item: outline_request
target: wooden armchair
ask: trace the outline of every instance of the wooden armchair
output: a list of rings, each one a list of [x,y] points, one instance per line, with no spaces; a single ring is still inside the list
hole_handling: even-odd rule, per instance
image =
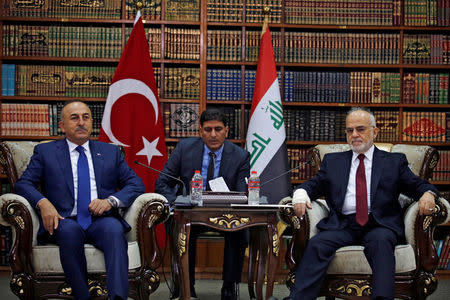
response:
[[[71,298],[72,292],[71,288],[65,281],[65,277],[60,263],[58,245],[37,245],[37,233],[39,225],[38,216],[25,198],[15,194],[5,194],[0,197],[0,224],[13,227],[13,244],[9,254],[12,277],[10,283],[11,289],[20,299]],[[156,271],[161,261],[161,255],[157,246],[154,227],[168,218],[169,212],[166,199],[159,194],[149,193],[138,197],[130,208],[125,212],[124,217],[133,229],[127,233],[129,264],[129,297],[136,299],[148,299],[150,294],[158,288],[160,279]],[[0,142],[0,162],[7,175],[12,188],[19,177],[25,169],[32,155],[33,149],[37,142],[19,141],[21,142]],[[85,245],[85,251],[88,268],[89,287],[92,297],[107,298],[106,275],[103,253],[91,245]]]
[[[395,291],[395,298],[408,299],[424,299],[435,291],[437,287],[437,279],[435,275],[438,259],[433,243],[433,236],[434,228],[439,224],[448,222],[450,206],[445,198],[440,198],[435,207],[435,212],[429,216],[419,216],[417,203],[404,195],[400,195],[399,199],[405,212],[404,217],[407,245],[397,245],[395,250],[396,264]],[[365,257],[362,246],[349,246],[338,249],[335,256],[328,269],[320,294],[330,299],[337,297],[345,299],[370,299],[372,287],[372,277],[371,269]],[[301,220],[296,217],[292,208],[285,208],[280,210],[280,218],[293,228],[293,237],[288,248],[285,259],[290,271],[286,283],[289,288],[293,285],[295,278],[295,270],[309,239],[318,232],[316,225],[320,220],[328,214],[329,210],[324,200],[317,200],[312,202],[313,209],[307,211],[306,217]],[[376,144],[379,149],[394,152],[401,152],[405,154],[409,162],[409,166],[415,174],[428,180],[439,159],[437,150],[428,146]],[[350,150],[347,144],[335,144],[333,145],[319,145],[309,150],[315,172],[319,169],[321,160],[326,153]],[[282,199],[283,204],[291,203],[291,199]]]

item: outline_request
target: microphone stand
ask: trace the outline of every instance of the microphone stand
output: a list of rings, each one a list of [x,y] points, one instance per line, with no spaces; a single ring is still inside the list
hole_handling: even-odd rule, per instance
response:
[[[311,160],[308,160],[308,161],[300,163],[298,166],[291,169],[269,180],[261,184],[260,183],[260,187],[279,178],[291,172],[292,171],[297,169],[307,164],[311,163]]]
[[[181,183],[182,187],[182,191],[183,195],[181,196],[177,196],[177,198],[178,199],[174,200],[180,202],[188,204],[191,202],[190,194],[189,197],[187,194],[185,185],[183,181],[178,178],[175,177],[162,171],[158,170],[147,165],[141,163],[136,160],[135,159],[134,163],[159,173],[160,174],[164,175]]]

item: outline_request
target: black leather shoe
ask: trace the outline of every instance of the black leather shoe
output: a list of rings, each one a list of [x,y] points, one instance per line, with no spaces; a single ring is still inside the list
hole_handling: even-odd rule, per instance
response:
[[[283,300],[293,300],[293,298],[292,298],[288,296],[288,297],[283,298]]]
[[[230,287],[223,286],[221,290],[221,300],[238,300],[240,299],[239,294],[239,286],[237,283],[233,283]]]
[[[198,297],[197,297],[195,289],[193,285],[191,285],[190,288],[190,298],[193,299],[198,299]]]

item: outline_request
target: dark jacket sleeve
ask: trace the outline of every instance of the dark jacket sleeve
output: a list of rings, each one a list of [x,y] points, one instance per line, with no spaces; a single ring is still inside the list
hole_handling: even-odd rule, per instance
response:
[[[179,182],[161,173],[155,183],[155,192],[165,196],[169,203],[173,203],[175,201],[177,194],[177,185]],[[178,143],[166,164],[164,165],[163,172],[178,178],[180,173],[182,155],[182,144]]]

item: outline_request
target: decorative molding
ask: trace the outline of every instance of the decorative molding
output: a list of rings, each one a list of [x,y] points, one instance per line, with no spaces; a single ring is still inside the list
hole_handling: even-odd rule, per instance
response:
[[[272,239],[273,237],[272,250],[274,254],[274,255],[278,257],[279,253],[279,247],[280,249],[279,243],[279,239],[277,233],[274,233]]]
[[[89,292],[91,296],[103,296],[108,295],[108,291],[107,288],[104,287],[104,283],[102,282],[92,280],[88,280],[88,282]]]
[[[363,296],[371,295],[372,291],[372,289],[368,281],[366,280],[352,280],[354,281],[344,283],[337,286],[331,288],[332,292],[340,294],[344,296]]]
[[[244,224],[245,224],[249,223],[250,219],[249,217],[239,217],[232,214],[223,214],[222,216],[214,217],[210,217],[209,220],[211,223],[216,224],[223,227],[224,228],[230,229],[232,228],[236,228]]]
[[[25,293],[25,289],[24,291],[25,285],[25,279],[22,273],[18,275],[13,275],[12,279],[10,281],[10,285],[12,292],[18,296],[20,298],[22,298]]]
[[[178,236],[178,241],[177,245],[178,249],[178,253],[181,258],[186,251],[186,234],[182,232],[180,232]]]

